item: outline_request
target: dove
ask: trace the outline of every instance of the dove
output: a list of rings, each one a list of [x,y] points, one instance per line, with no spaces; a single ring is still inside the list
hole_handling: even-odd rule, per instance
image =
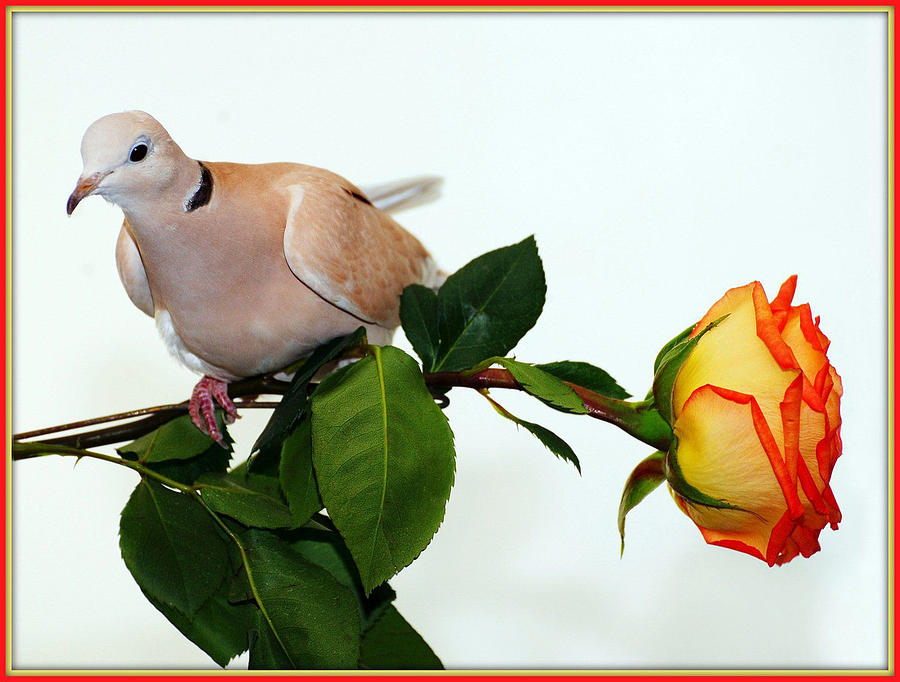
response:
[[[103,116],[88,127],[81,142],[83,170],[66,205],[70,217],[82,199],[95,194],[118,206],[125,216],[115,248],[118,273],[131,302],[153,319],[172,356],[201,377],[192,392],[188,409],[194,424],[221,444],[224,440],[214,418],[217,403],[232,423],[238,414],[228,395],[228,384],[238,379],[281,370],[329,340],[365,326],[370,343],[388,344],[399,322],[399,297],[404,287],[415,283],[436,289],[446,277],[419,240],[399,225],[387,212],[431,199],[439,179],[427,178],[383,185],[366,193],[334,172],[298,163],[247,164],[199,161],[188,157],[158,121],[143,111],[130,111]]]

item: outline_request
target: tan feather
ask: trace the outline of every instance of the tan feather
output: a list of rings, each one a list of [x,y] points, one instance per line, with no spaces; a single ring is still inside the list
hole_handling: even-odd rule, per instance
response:
[[[123,224],[118,237],[116,247],[116,261],[119,277],[131,301],[136,307],[149,316],[154,317],[154,309],[151,291],[137,245],[129,233],[127,219]]]
[[[133,304],[154,317],[174,356],[193,369],[224,381],[280,369],[330,339],[350,332],[364,322],[372,339],[384,344],[398,324],[399,296],[404,286],[418,281],[431,286],[439,272],[424,247],[388,215],[371,204],[363,192],[340,176],[320,168],[290,163],[259,164],[201,163],[186,156],[152,117],[136,111],[102,118],[87,130],[82,146],[85,169],[68,204],[70,213],[87,194],[98,193],[121,207],[126,218],[115,250],[120,277]],[[191,200],[200,187],[204,165],[213,179],[209,201],[192,211]],[[381,191],[383,200],[411,190],[399,186]]]
[[[359,190],[321,169],[305,168],[288,188],[290,199],[284,242],[285,257],[293,273],[324,299],[361,320],[389,328],[399,325],[399,296],[406,285],[422,281],[430,257],[419,241],[396,223],[391,217],[360,197]]]

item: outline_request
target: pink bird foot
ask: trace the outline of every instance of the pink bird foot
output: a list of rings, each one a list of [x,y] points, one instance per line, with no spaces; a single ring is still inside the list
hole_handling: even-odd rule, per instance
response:
[[[215,417],[215,407],[217,402],[224,410],[227,423],[233,423],[239,416],[233,402],[228,395],[226,382],[204,375],[194,388],[189,404],[189,411],[192,423],[199,429],[208,435],[222,447],[227,447],[222,434],[218,428]]]

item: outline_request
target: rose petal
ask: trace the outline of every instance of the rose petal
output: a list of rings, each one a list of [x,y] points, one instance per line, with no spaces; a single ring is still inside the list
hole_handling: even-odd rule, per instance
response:
[[[827,358],[819,343],[818,336],[809,337],[803,325],[809,325],[809,329],[814,331],[808,305],[793,308],[788,312],[784,327],[781,332],[782,338],[791,349],[800,368],[809,381],[813,383],[819,371],[827,364]]]
[[[733,549],[781,566],[800,554],[807,557],[820,550],[818,536],[828,522],[835,529],[842,517],[829,485],[833,465],[842,452],[840,406],[844,386],[825,355],[830,343],[807,304],[791,306],[798,279],[792,275],[782,286],[770,304],[758,281],[726,292],[694,329],[693,334],[726,315],[725,319],[701,339],[683,366],[675,382],[673,400],[677,449],[673,454],[684,482],[671,481],[690,500],[672,492],[680,508],[695,522],[708,543]],[[692,493],[685,483],[713,500]],[[726,504],[717,508],[715,499]]]
[[[711,532],[704,534],[708,541],[730,538],[755,548],[765,556],[772,528],[787,508],[786,495],[760,437],[760,431],[765,429],[756,422],[762,417],[750,395],[742,402],[739,394],[707,386],[698,389],[684,405],[684,409],[675,426],[675,435],[678,440],[676,457],[685,480],[705,494],[751,512],[705,507],[694,505],[685,510],[698,526]],[[788,488],[787,470],[776,445],[775,452],[780,463],[780,477]],[[775,442],[770,431],[765,438],[770,446]],[[802,514],[803,510],[797,499],[793,507]]]
[[[756,283],[752,289],[752,298],[756,316],[756,324],[757,334],[764,343],[782,369],[793,369],[800,367],[791,349],[781,336],[781,331],[766,298],[765,293],[761,285]]]
[[[774,432],[777,439],[781,439],[780,415],[779,406],[787,387],[795,377],[796,372],[786,372],[777,363],[766,345],[757,335],[756,312],[753,301],[753,284],[730,290],[710,311],[699,324],[704,325],[727,314],[727,318],[703,337],[682,367],[675,383],[673,399],[674,414],[677,419],[686,400],[700,386],[711,384],[754,395],[767,421],[775,425]]]

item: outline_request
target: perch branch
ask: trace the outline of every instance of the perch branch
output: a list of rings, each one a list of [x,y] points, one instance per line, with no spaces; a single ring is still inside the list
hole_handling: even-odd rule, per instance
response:
[[[90,448],[133,440],[186,413],[188,403],[182,403],[145,408],[13,435],[13,439],[18,441],[100,424],[144,417],[134,421],[75,434],[44,439],[37,442],[52,443],[78,448]],[[610,423],[654,447],[665,449],[671,437],[671,430],[649,403],[641,402],[627,402],[606,397],[580,386],[566,382],[581,398],[590,416]],[[507,369],[492,368],[470,375],[458,372],[424,374],[426,384],[438,394],[455,387],[471,388],[476,390],[491,389],[524,390]],[[276,402],[257,402],[253,399],[260,395],[284,395],[290,383],[274,379],[271,374],[235,382],[229,385],[229,395],[239,409],[250,408],[275,407]],[[447,399],[439,394],[438,399]]]

